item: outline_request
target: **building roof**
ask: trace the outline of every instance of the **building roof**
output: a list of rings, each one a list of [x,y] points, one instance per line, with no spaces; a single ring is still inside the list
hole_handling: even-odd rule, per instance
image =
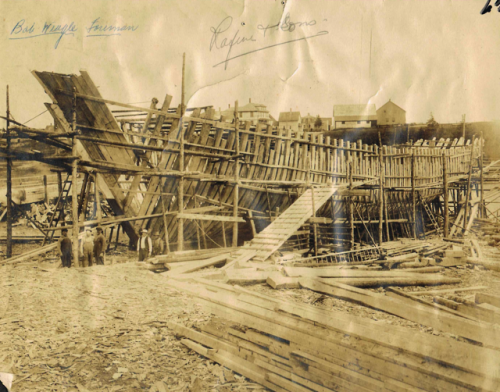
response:
[[[392,102],[390,98],[388,102],[387,102],[381,107],[377,110],[377,113],[382,109],[389,104],[392,104],[401,110],[405,112],[406,112],[405,110],[393,102]]]
[[[376,108],[375,104],[369,104],[367,105],[334,105],[333,112],[335,121],[346,121],[369,120],[377,120]]]
[[[289,111],[291,112],[280,112],[279,117],[279,122],[291,122],[300,121],[301,116],[300,113],[301,112],[293,112]]]
[[[248,103],[247,105],[241,106],[238,107],[238,111],[239,113],[248,112],[252,112],[269,113],[269,112],[264,104],[254,103]],[[221,116],[225,116],[227,120],[235,118],[234,117],[234,106],[217,113]]]
[[[267,112],[266,107],[265,105],[256,103],[249,103],[245,105],[238,108],[238,111],[241,112],[253,112],[258,111],[262,112],[263,111]]]

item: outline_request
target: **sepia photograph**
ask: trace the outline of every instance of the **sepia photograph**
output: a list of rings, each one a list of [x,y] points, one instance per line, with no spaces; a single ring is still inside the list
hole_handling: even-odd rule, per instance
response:
[[[500,0],[106,0],[2,0],[0,8],[0,392],[301,392],[500,391]]]

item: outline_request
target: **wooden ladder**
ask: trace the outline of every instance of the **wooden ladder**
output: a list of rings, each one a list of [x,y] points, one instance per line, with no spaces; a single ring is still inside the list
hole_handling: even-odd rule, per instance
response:
[[[68,174],[64,182],[63,181],[63,186],[61,192],[59,196],[53,213],[50,219],[48,228],[58,227],[57,226],[62,217],[64,213],[64,209],[66,204],[67,198],[71,189],[72,181],[69,180],[70,174]],[[55,231],[50,231],[48,235],[44,239],[42,245],[43,247],[46,243],[48,238],[50,242],[53,238]]]
[[[424,208],[424,209],[432,224],[436,230],[437,233],[439,233],[441,229],[434,215],[428,205],[422,197],[420,193],[421,192],[417,192],[418,197],[420,200],[420,202]]]

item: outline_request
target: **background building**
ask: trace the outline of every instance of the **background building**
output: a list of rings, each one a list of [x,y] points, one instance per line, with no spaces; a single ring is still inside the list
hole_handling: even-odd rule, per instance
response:
[[[335,128],[337,129],[342,128],[369,128],[377,125],[377,115],[376,106],[372,103],[367,105],[334,105],[333,112]]]
[[[291,129],[295,133],[301,133],[302,131],[301,117],[300,112],[293,112],[290,108],[290,112],[280,112],[278,121],[280,130],[285,129]]]
[[[308,115],[303,117],[301,121],[303,131],[309,131],[307,132],[315,131],[319,131],[321,132],[330,130],[332,127],[332,118],[328,117],[311,116],[308,112]],[[317,128],[315,125],[318,119],[318,117],[321,121],[321,125]]]
[[[243,122],[251,122],[253,126],[260,122],[262,123],[271,124],[272,120],[267,109],[266,105],[257,103],[252,103],[250,98],[249,103],[245,105],[238,107],[239,120]],[[234,107],[228,104],[228,109],[220,112],[216,114],[220,117],[224,116],[226,120],[230,122],[234,119]]]
[[[402,124],[406,124],[406,111],[400,107],[390,100],[377,110],[377,119],[378,125],[385,125]]]

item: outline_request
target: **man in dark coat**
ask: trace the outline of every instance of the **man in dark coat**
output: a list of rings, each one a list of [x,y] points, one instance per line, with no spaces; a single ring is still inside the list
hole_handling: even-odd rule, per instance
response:
[[[97,265],[104,265],[104,255],[106,244],[106,240],[101,227],[97,227],[97,235],[95,239],[94,240],[94,257]]]
[[[138,241],[137,246],[138,261],[142,262],[152,255],[152,241],[150,237],[148,235],[148,231],[145,229],[143,229]]]
[[[62,266],[69,268],[71,267],[72,251],[72,243],[71,239],[67,237],[68,229],[62,229],[60,238],[59,238],[57,247],[58,253],[60,257],[62,262]]]

